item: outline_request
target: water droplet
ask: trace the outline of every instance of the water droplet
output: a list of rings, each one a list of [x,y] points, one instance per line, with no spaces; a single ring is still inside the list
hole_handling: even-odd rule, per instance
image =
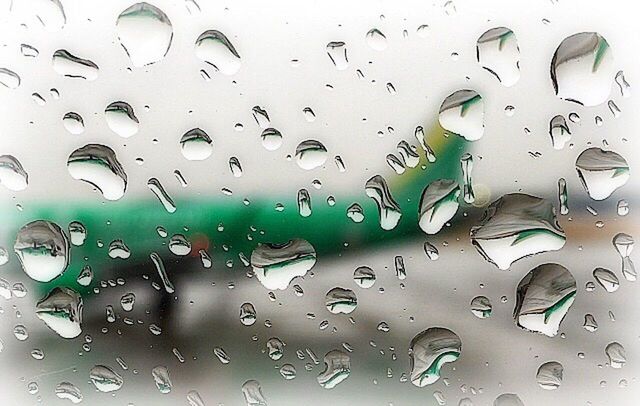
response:
[[[487,207],[479,226],[473,226],[470,232],[472,243],[483,257],[503,270],[508,269],[512,263],[527,256],[561,249],[565,245],[566,237],[564,231],[558,223],[553,205],[545,199],[519,193],[504,195]]]
[[[134,135],[138,132],[138,126],[139,122],[132,107],[127,103],[123,101],[117,101],[109,104],[105,110],[105,117],[108,127],[114,132],[124,138],[128,138]]]
[[[629,166],[626,160],[620,155],[612,151],[606,151],[600,148],[595,147],[584,150],[578,157],[575,163],[578,176],[583,186],[591,198],[595,200],[603,200],[610,196],[616,190],[626,184],[630,176]]]
[[[164,264],[160,256],[155,252],[150,253],[150,258],[154,264],[155,267],[163,284],[164,288],[167,293],[172,293],[176,290],[173,285],[169,279],[165,269]]]
[[[403,174],[406,170],[405,166],[403,162],[401,162],[399,158],[392,154],[388,154],[386,157],[386,161],[389,166],[399,175]]]
[[[72,177],[77,180],[81,180],[90,184],[100,191],[105,199],[110,200],[118,200],[124,195],[127,185],[127,176],[123,168],[112,149],[104,145],[98,144],[88,144],[83,147],[77,149],[70,154],[67,163],[68,170]]]
[[[607,269],[598,267],[593,270],[593,276],[596,280],[606,291],[610,293],[614,292],[618,289],[620,284],[619,280],[615,274],[611,271]]]
[[[93,273],[91,268],[89,265],[85,265],[81,270],[78,275],[76,279],[76,282],[80,285],[85,287],[90,285],[92,281],[93,277]]]
[[[524,404],[517,394],[509,393],[505,393],[498,396],[493,402],[493,406],[525,406]]]
[[[87,59],[83,59],[72,54],[66,50],[60,49],[54,52],[52,59],[53,68],[55,72],[65,77],[85,79],[91,81],[95,80],[98,76],[99,68],[95,63]]]
[[[83,396],[79,388],[72,384],[68,382],[61,382],[56,386],[55,391],[56,396],[61,399],[65,399],[70,400],[73,404],[79,403],[83,400]]]
[[[559,150],[563,149],[567,142],[569,142],[571,138],[571,133],[565,119],[562,115],[557,115],[551,119],[549,127],[549,134],[551,138],[552,145],[554,149]]]
[[[162,185],[157,178],[150,178],[147,183],[148,188],[153,192],[168,213],[173,213],[177,210],[175,204]]]
[[[301,239],[294,239],[282,244],[262,243],[257,246],[252,253],[250,261],[257,278],[264,287],[270,290],[278,289],[282,290],[286,289],[294,278],[299,276],[303,276],[316,264],[316,252],[312,245],[305,240]]]
[[[233,75],[241,68],[241,61],[240,56],[234,47],[228,39],[222,32],[215,30],[207,30],[198,37],[195,43],[195,53],[198,58],[211,65],[224,75]]]
[[[170,379],[168,370],[166,366],[155,366],[151,372],[156,386],[159,391],[164,394],[170,393],[172,389],[172,383]]]
[[[611,84],[614,73],[614,59],[608,43],[602,36],[594,32],[585,32],[572,35],[564,39],[555,51],[551,64],[551,76],[555,93],[559,98],[587,106],[594,106],[603,103],[609,96],[611,89]]]
[[[28,184],[28,175],[21,164],[18,159],[11,155],[0,155],[0,183],[8,189],[12,191],[21,191],[27,188]]]
[[[516,305],[514,309],[514,318],[518,326],[526,330],[539,333],[552,337],[556,335],[561,323],[573,302],[576,294],[576,281],[570,272],[562,266],[554,263],[541,264],[529,272],[518,284],[516,295]]]
[[[554,390],[558,388],[561,384],[563,379],[563,366],[559,362],[553,361],[552,361],[541,364],[537,371],[536,378],[537,383],[540,387],[547,390]]]
[[[622,114],[620,109],[617,105],[613,100],[609,100],[607,103],[607,105],[614,118],[619,118],[621,115]]]
[[[299,167],[306,170],[314,169],[323,165],[327,159],[327,151],[324,145],[318,141],[314,140],[305,140],[296,147],[295,157],[296,155],[296,161]]]
[[[411,168],[415,168],[419,164],[420,158],[418,154],[414,150],[408,143],[408,142],[403,140],[398,143],[397,148],[399,154],[403,162],[407,167]]]
[[[316,118],[316,116],[313,110],[309,107],[305,107],[303,110],[303,114],[307,122],[314,122]]]
[[[278,337],[273,337],[268,340],[266,344],[268,356],[275,361],[279,360],[284,354],[284,344]]]
[[[186,398],[189,405],[190,406],[205,406],[205,404],[203,400],[198,392],[194,390],[192,390],[187,393]],[[186,4],[190,4],[191,1],[192,3],[193,4],[197,4],[192,0],[187,0]]]
[[[6,68],[0,68],[0,84],[10,89],[15,89],[19,87],[21,82],[20,76],[16,73]]]
[[[286,380],[291,380],[296,378],[296,374],[297,374],[295,366],[291,364],[284,364],[279,370],[280,375]]]
[[[566,215],[569,213],[568,200],[568,195],[566,181],[564,178],[559,178],[558,183],[558,199],[560,211],[560,215]]]
[[[466,203],[470,204],[475,202],[475,197],[472,182],[473,157],[470,153],[465,153],[461,156],[460,160],[463,178],[463,198]]]
[[[230,170],[233,176],[237,178],[237,177],[241,177],[243,173],[241,165],[237,157],[231,157],[229,160],[229,164]]]
[[[411,376],[411,381],[415,386],[422,387],[436,382],[440,377],[441,368],[444,364],[456,361],[460,355],[462,350],[462,343],[459,337],[452,331],[448,329],[439,327],[433,327],[419,333],[411,340],[409,349]]]
[[[130,250],[123,241],[118,239],[113,241],[109,244],[108,253],[109,257],[114,259],[116,258],[125,259],[129,258],[130,254]]]
[[[357,268],[354,272],[353,277],[354,281],[359,287],[364,288],[370,288],[375,284],[376,278],[375,272],[370,268],[366,266],[362,266]]]
[[[270,121],[269,116],[267,111],[259,106],[254,106],[252,109],[252,114],[254,119],[260,128],[264,129],[263,130],[268,128],[270,124]]]
[[[425,189],[422,194],[419,206],[419,226],[426,234],[435,234],[439,232],[445,224],[453,218],[459,207],[458,198],[460,194],[460,189],[456,181],[447,179],[442,179],[431,182]]]
[[[478,318],[487,318],[491,316],[492,309],[492,305],[489,299],[485,296],[477,296],[472,299],[470,304],[471,308],[471,312]]]
[[[72,289],[65,287],[54,287],[44,298],[37,302],[36,307],[36,316],[42,320],[45,324],[63,338],[74,338],[80,335],[82,331],[81,327],[83,304],[82,297]]]
[[[325,296],[325,306],[331,313],[336,314],[343,313],[348,314],[354,311],[357,306],[357,298],[355,294],[352,290],[338,287],[335,287],[327,292]]]
[[[133,310],[135,303],[136,297],[134,293],[129,292],[125,294],[121,297],[120,302],[121,306],[124,311],[129,312]]]
[[[357,203],[353,203],[347,208],[347,212],[346,213],[347,217],[351,219],[353,222],[358,223],[362,222],[364,219],[364,215],[362,207]]]
[[[334,66],[339,70],[345,70],[349,65],[346,46],[344,42],[329,42],[326,47],[326,50],[329,57]]]
[[[478,38],[476,47],[477,55],[477,59],[481,66],[495,76],[504,86],[509,87],[514,85],[520,79],[520,70],[519,66],[520,58],[520,52],[515,34],[509,29],[505,27],[496,27],[485,32]]]
[[[267,406],[267,402],[262,392],[261,386],[259,382],[255,380],[250,380],[245,382],[242,386],[242,393],[244,397],[247,406]]]
[[[195,128],[186,132],[181,138],[180,142],[182,155],[187,159],[191,161],[197,161],[206,159],[212,154],[213,150],[212,141],[206,132],[199,128]]]
[[[169,250],[174,254],[180,256],[185,256],[191,253],[191,243],[187,240],[185,236],[181,234],[176,234],[171,237],[169,244]]]
[[[339,350],[331,350],[325,354],[324,358],[325,370],[317,376],[317,381],[324,389],[331,389],[349,377],[350,373],[350,368],[351,368],[349,355]]]
[[[36,220],[25,225],[18,231],[14,245],[14,250],[18,257],[25,273],[34,280],[41,282],[48,282],[62,274],[65,270],[70,260],[69,243],[67,238],[62,230],[57,224],[43,220]]]
[[[227,364],[230,362],[230,358],[223,348],[219,347],[214,347],[213,352],[214,354],[222,364]]]
[[[309,193],[307,189],[300,189],[297,194],[297,199],[298,211],[301,217],[309,217],[312,213],[311,203],[311,199]]]
[[[618,71],[615,77],[615,81],[616,83],[619,87],[621,95],[626,98],[631,96],[631,89],[629,84],[626,80],[623,71]]]
[[[469,141],[474,141],[479,139],[483,136],[484,130],[484,102],[482,98],[476,91],[465,89],[459,90],[451,94],[442,102],[439,112],[439,124],[447,131],[459,135]]]
[[[377,206],[379,215],[381,228],[385,230],[392,230],[399,222],[402,214],[400,208],[397,203],[393,198],[388,187],[387,183],[383,177],[379,175],[375,175],[366,182],[365,187],[366,194],[375,201]]]
[[[77,135],[82,134],[85,130],[83,118],[77,113],[73,112],[67,112],[63,117],[63,125],[68,132],[72,134]]]
[[[605,353],[608,359],[609,365],[613,368],[618,369],[623,367],[626,363],[626,352],[624,347],[620,343],[616,342],[612,342],[605,347]]]
[[[134,66],[139,67],[155,63],[163,59],[169,51],[173,35],[173,28],[171,22],[165,13],[156,7],[145,2],[141,2],[133,5],[121,12],[116,21],[116,28],[119,41]]]
[[[620,216],[626,216],[629,212],[629,205],[627,201],[625,200],[619,200],[617,204],[617,214]]]
[[[374,28],[367,32],[366,37],[366,41],[369,46],[374,50],[381,51],[387,48],[387,41],[386,37],[382,32],[375,28]]]
[[[592,314],[585,314],[584,319],[583,328],[587,331],[591,332],[595,332],[598,328],[598,324],[596,320]]]
[[[263,131],[261,135],[262,145],[266,150],[270,151],[274,151],[280,148],[282,144],[282,134],[277,129],[273,128],[268,128]]]
[[[98,390],[102,392],[110,392],[119,390],[123,384],[123,378],[116,372],[112,369],[106,366],[102,365],[95,365],[90,371],[89,376],[91,381]]]
[[[255,308],[252,304],[247,302],[241,305],[240,310],[240,320],[243,325],[248,326],[253,325],[256,320],[256,312]]]

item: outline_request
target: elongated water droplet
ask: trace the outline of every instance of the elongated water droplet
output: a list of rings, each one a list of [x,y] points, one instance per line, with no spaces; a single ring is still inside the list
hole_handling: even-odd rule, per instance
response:
[[[479,226],[473,226],[470,232],[471,241],[481,255],[500,269],[505,270],[509,268],[512,263],[524,257],[549,251],[559,250],[564,246],[566,239],[565,233],[558,223],[553,205],[545,199],[519,193],[504,195],[487,207]]]
[[[223,348],[219,347],[214,347],[213,351],[215,355],[222,364],[227,364],[230,362],[230,358]]]
[[[349,65],[346,46],[344,42],[329,42],[326,47],[326,50],[329,57],[334,66],[339,70],[345,70]]]
[[[624,347],[620,343],[616,342],[612,342],[605,347],[605,353],[608,359],[609,365],[613,368],[618,369],[623,367],[626,363],[626,352]]]
[[[0,68],[0,84],[10,89],[15,89],[19,87],[21,82],[21,79],[19,75],[13,71],[6,68]]]
[[[571,133],[565,119],[562,115],[557,115],[551,119],[549,127],[549,132],[551,139],[552,145],[554,149],[559,150],[563,149],[566,143],[570,141],[571,137]]]
[[[323,165],[326,161],[328,155],[325,146],[317,140],[305,140],[296,147],[295,155],[298,166],[303,169],[308,170],[314,169]]]
[[[473,160],[473,156],[468,153],[464,153],[460,160],[463,178],[463,198],[466,203],[470,204],[475,202],[475,197],[473,189],[472,180]]]
[[[374,28],[367,32],[366,37],[366,41],[369,46],[374,50],[381,51],[387,48],[387,41],[386,37],[382,32],[375,28]]]
[[[600,285],[609,293],[614,292],[619,288],[620,283],[618,277],[611,271],[607,269],[598,267],[593,270],[593,276]]]
[[[397,148],[399,154],[403,162],[407,167],[411,168],[415,168],[419,164],[420,158],[417,152],[415,152],[413,148],[408,144],[408,142],[403,140],[398,143]]]
[[[98,76],[99,69],[97,65],[90,60],[78,57],[63,49],[60,49],[54,52],[52,59],[53,68],[55,72],[65,77],[85,79],[91,81],[95,80]]]
[[[544,389],[549,390],[554,390],[558,388],[561,384],[563,379],[563,366],[558,362],[554,361],[550,361],[543,364],[538,368],[536,376],[536,380],[539,386]]]
[[[509,87],[514,85],[520,79],[520,70],[519,66],[520,58],[520,52],[515,34],[509,28],[503,27],[496,27],[485,32],[478,38],[476,47],[477,55],[477,60],[481,66],[495,76],[504,86]]]
[[[379,175],[375,175],[366,182],[365,187],[365,193],[376,202],[379,214],[381,228],[385,230],[392,230],[399,222],[402,214],[400,208],[397,203],[393,198],[386,182],[384,178]]]
[[[36,307],[36,316],[42,320],[45,324],[60,336],[64,338],[74,338],[81,334],[82,330],[81,328],[83,305],[82,297],[72,289],[65,287],[56,287],[49,292],[44,298],[37,302]]]
[[[354,311],[357,306],[357,298],[355,294],[352,290],[338,287],[335,287],[327,292],[325,296],[325,306],[331,313],[336,314],[343,313],[348,314]]]
[[[305,240],[301,239],[294,239],[282,244],[262,243],[257,246],[252,253],[251,258],[251,265],[256,276],[263,286],[270,290],[283,290],[287,288],[292,280],[296,277],[305,275],[316,263],[316,252],[312,245]]]
[[[270,123],[270,121],[269,116],[267,111],[259,106],[254,106],[252,109],[252,114],[255,120],[259,127],[261,127],[263,130],[268,128]]]
[[[311,203],[311,199],[309,193],[307,189],[300,189],[297,195],[298,211],[301,217],[309,217],[312,213]]]
[[[406,169],[404,164],[399,158],[392,154],[388,154],[386,157],[387,164],[399,175],[400,175],[404,173]]]
[[[247,302],[241,305],[240,310],[240,320],[243,325],[248,326],[253,325],[256,320],[256,312],[255,308],[252,304]]]
[[[26,274],[33,279],[40,282],[49,282],[63,273],[69,264],[70,258],[69,243],[67,238],[61,228],[57,224],[44,220],[36,220],[25,225],[18,230],[14,246],[14,250],[19,259],[23,269]]]
[[[205,406],[205,404],[202,398],[198,392],[194,390],[192,390],[188,392],[186,396],[187,402],[189,406]],[[189,1],[194,3],[192,4],[197,4],[192,0],[187,0],[187,5]]]
[[[605,39],[596,32],[584,32],[569,36],[562,41],[554,53],[551,65],[551,76],[555,93],[559,98],[587,106],[594,106],[603,103],[609,96],[613,77],[615,72],[614,67],[614,59],[609,45]]]
[[[157,178],[150,178],[147,183],[148,188],[151,190],[161,203],[168,213],[173,213],[176,211],[176,207],[173,201]]]
[[[18,159],[11,155],[0,155],[0,183],[8,189],[14,191],[21,191],[27,188],[28,184],[28,175],[21,164]]]
[[[609,100],[607,103],[607,105],[614,118],[616,118],[620,117],[622,113],[620,109],[617,105],[613,100]]]
[[[439,124],[448,132],[459,135],[469,141],[475,141],[481,138],[484,132],[484,102],[482,98],[476,91],[465,89],[459,90],[449,95],[443,102],[440,107],[439,114]]]
[[[119,42],[135,67],[140,67],[158,62],[164,58],[168,52],[171,45],[173,34],[173,28],[171,22],[165,13],[155,6],[142,1],[133,5],[121,12],[116,21],[116,29]]]
[[[411,340],[409,349],[411,376],[411,381],[415,386],[422,387],[436,382],[440,377],[441,369],[444,364],[456,361],[460,355],[462,350],[462,343],[457,334],[447,328],[433,327],[419,333]]]
[[[573,302],[576,294],[576,281],[570,272],[562,266],[554,263],[548,263],[539,266],[530,271],[519,283],[516,292],[516,304],[514,310],[514,318],[518,326],[526,330],[539,333],[552,337],[556,335],[561,323]]]
[[[138,132],[139,122],[132,107],[127,103],[123,101],[117,101],[109,104],[105,110],[105,117],[107,124],[112,131],[124,138],[128,138],[134,135]]]
[[[182,155],[188,160],[195,161],[203,160],[209,157],[213,151],[212,140],[206,132],[199,128],[195,128],[186,132],[181,138],[180,142]]]
[[[33,16],[38,23],[47,31],[52,32],[59,31],[65,26],[66,18],[63,6],[59,0],[34,0],[26,3],[18,2],[13,3],[12,7],[14,7],[16,11],[23,11],[19,9],[25,5],[28,5],[27,13]]]
[[[591,198],[595,200],[603,200],[610,196],[616,190],[626,184],[630,176],[629,166],[626,160],[620,155],[612,151],[606,151],[600,148],[595,147],[584,150],[578,157],[575,163],[578,176],[583,186]]]
[[[63,125],[68,132],[72,134],[77,135],[82,134],[85,130],[83,118],[77,113],[73,112],[67,112],[63,117]]]
[[[487,318],[491,316],[492,309],[492,305],[489,299],[485,296],[477,296],[472,299],[470,304],[471,308],[471,312],[478,318]]]
[[[93,273],[91,268],[89,265],[85,265],[81,270],[78,275],[76,279],[76,281],[79,285],[84,286],[89,286],[91,283],[93,279]]]
[[[245,382],[242,386],[242,393],[244,397],[247,406],[267,406],[267,401],[262,392],[261,386],[259,382],[255,380],[250,380]]]
[[[89,375],[91,381],[98,390],[102,392],[111,392],[119,390],[122,386],[124,381],[122,377],[116,372],[112,369],[106,366],[102,365],[97,365],[91,369]]]
[[[376,278],[375,272],[370,268],[366,266],[362,266],[357,268],[354,272],[353,277],[354,281],[359,287],[364,288],[370,288],[375,284]]]
[[[70,401],[75,404],[82,402],[83,396],[79,388],[71,383],[67,382],[61,382],[56,386],[55,391],[56,396],[61,399],[71,400]]]
[[[559,178],[558,183],[558,199],[560,211],[560,215],[566,215],[569,213],[568,200],[568,195],[566,181],[564,178]]]
[[[422,194],[419,206],[419,226],[426,234],[435,234],[440,231],[445,224],[454,216],[459,207],[458,198],[460,194],[460,189],[456,181],[447,179],[442,179],[431,182],[425,189]]]
[[[324,361],[325,367],[324,371],[317,376],[318,383],[325,389],[331,389],[349,377],[351,370],[350,358],[349,355],[339,350],[333,350],[326,353],[324,357]]]
[[[90,184],[100,191],[104,198],[108,200],[117,200],[123,197],[127,186],[127,176],[123,168],[112,149],[104,145],[98,144],[88,144],[83,147],[77,149],[70,154],[67,163],[68,170],[72,177],[77,180],[81,180]]]
[[[232,75],[238,72],[241,66],[241,60],[240,56],[234,47],[228,39],[222,32],[215,30],[207,30],[198,37],[195,43],[195,53],[198,58],[211,65],[225,75]]]
[[[156,386],[159,391],[164,394],[170,393],[172,389],[172,383],[169,374],[169,372],[166,366],[155,366],[151,372]]]
[[[160,256],[155,252],[150,253],[150,257],[156,269],[163,284],[164,288],[167,293],[172,293],[176,290],[173,285],[169,279],[165,269],[164,264]]]
[[[394,257],[394,265],[395,273],[396,277],[400,280],[405,280],[407,275],[403,257],[398,255]]]
[[[615,77],[615,81],[619,88],[621,95],[626,98],[631,96],[631,88],[629,84],[626,80],[623,71],[618,71]]]
[[[229,160],[229,164],[230,170],[233,176],[237,178],[237,177],[241,177],[243,173],[241,165],[237,157],[231,157]]]

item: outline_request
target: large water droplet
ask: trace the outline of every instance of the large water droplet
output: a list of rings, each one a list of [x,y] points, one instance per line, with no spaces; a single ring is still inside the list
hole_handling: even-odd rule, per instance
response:
[[[520,79],[520,70],[519,66],[520,56],[519,48],[515,34],[509,29],[505,27],[498,27],[489,30],[484,33],[478,38],[476,47],[477,55],[477,59],[481,66],[492,74],[505,86],[509,87],[514,85]]]
[[[156,386],[159,391],[164,394],[170,393],[172,389],[172,383],[170,379],[168,370],[166,366],[155,366],[151,372]]]
[[[56,287],[49,292],[44,298],[37,302],[36,307],[36,316],[42,320],[45,324],[63,338],[74,338],[81,334],[81,330],[83,303],[82,298],[78,293],[71,289],[66,287]]]
[[[441,179],[432,182],[425,188],[422,194],[419,207],[419,226],[426,234],[435,234],[440,231],[445,224],[454,216],[459,207],[458,198],[460,194],[460,189],[456,180]]]
[[[225,75],[233,75],[241,68],[241,61],[240,56],[234,47],[228,39],[222,32],[215,30],[207,30],[198,37],[195,43],[195,53],[198,58],[211,65]]]
[[[471,301],[470,305],[471,311],[476,317],[481,318],[487,318],[491,316],[492,310],[492,305],[489,299],[485,296],[475,296]]]
[[[616,190],[626,184],[630,176],[629,166],[626,160],[620,155],[612,151],[606,151],[600,148],[595,147],[587,149],[580,154],[576,161],[576,169],[583,186],[591,198],[595,200],[603,200],[610,196]]]
[[[353,290],[336,287],[327,292],[325,296],[325,306],[330,313],[336,314],[343,313],[348,314],[354,311],[357,306],[357,298]]]
[[[411,382],[418,387],[422,387],[434,383],[439,379],[442,366],[446,363],[453,362],[457,360],[461,353],[462,347],[462,343],[457,334],[446,328],[436,327],[432,327],[416,335],[410,342],[409,354],[411,362]]]
[[[306,140],[297,145],[295,153],[296,161],[299,167],[306,170],[310,170],[322,166],[326,162],[328,154],[324,145],[318,141],[314,140]]]
[[[381,51],[387,48],[387,41],[386,37],[382,32],[375,28],[367,32],[366,37],[366,41],[369,46],[374,50]]]
[[[554,361],[550,361],[543,364],[538,368],[536,376],[536,380],[539,386],[544,389],[549,390],[554,390],[558,388],[561,384],[563,379],[563,366],[558,362]]]
[[[562,115],[557,115],[551,119],[549,127],[549,134],[551,138],[553,148],[557,150],[563,149],[566,143],[570,141],[571,137],[571,133],[565,119]]]
[[[301,239],[294,239],[284,244],[261,243],[253,251],[251,257],[251,264],[258,279],[264,287],[270,290],[278,289],[283,290],[287,288],[292,280],[296,277],[305,275],[316,263],[316,252],[312,245],[305,240]]]
[[[355,282],[359,287],[364,288],[369,288],[373,286],[376,280],[376,276],[374,271],[370,268],[366,266],[362,266],[357,268],[354,272],[353,277]]]
[[[551,64],[551,77],[556,95],[560,98],[588,106],[594,106],[603,103],[609,96],[614,75],[614,59],[610,48],[606,40],[596,32],[584,32],[569,36],[563,40],[555,51]]]
[[[529,331],[540,333],[552,337],[556,335],[561,323],[573,302],[576,294],[576,281],[570,272],[562,266],[554,263],[541,264],[529,272],[519,283],[516,292],[516,304],[514,310],[514,318],[518,326]]]
[[[619,289],[620,283],[618,277],[611,271],[607,269],[598,267],[593,270],[593,276],[596,280],[606,291],[610,293],[614,292]]]
[[[240,310],[240,320],[243,325],[248,326],[253,325],[256,320],[256,312],[255,308],[252,304],[247,302],[241,305]]]
[[[188,160],[195,161],[203,160],[209,157],[213,151],[212,140],[206,132],[199,128],[195,128],[186,132],[181,138],[180,142],[182,155]]]
[[[20,261],[23,269],[26,274],[33,279],[40,282],[49,282],[63,273],[68,265],[70,258],[69,243],[67,238],[62,229],[57,224],[43,220],[36,220],[25,225],[18,231],[14,245],[14,250]]]
[[[620,343],[616,342],[612,342],[606,346],[605,351],[610,366],[617,369],[622,368],[626,363],[626,352],[624,347]]]
[[[439,112],[439,121],[441,126],[447,131],[461,136],[469,141],[474,141],[479,139],[483,136],[484,130],[484,102],[482,98],[476,91],[466,89],[459,90],[451,94],[442,102]]]
[[[106,366],[102,365],[95,365],[90,371],[89,376],[91,381],[98,390],[102,392],[111,392],[119,390],[123,384],[123,378],[117,373],[112,369]]]
[[[379,214],[381,228],[385,230],[392,230],[399,222],[402,214],[400,208],[397,203],[393,198],[386,182],[384,178],[379,175],[375,175],[366,182],[365,187],[365,193],[376,202]]]
[[[116,21],[116,28],[119,41],[135,67],[140,67],[158,62],[164,58],[168,52],[172,41],[173,33],[172,23],[163,11],[148,3],[143,2],[134,4],[121,12]]]
[[[19,87],[21,82],[20,76],[16,73],[6,68],[0,68],[0,84],[10,89],[15,89]]]
[[[91,60],[83,59],[72,54],[66,50],[60,49],[54,52],[52,59],[53,68],[57,73],[66,77],[85,79],[91,81],[95,80],[98,76],[99,69],[97,65],[93,62]]]
[[[524,257],[549,251],[560,250],[564,245],[567,237],[558,223],[553,205],[545,199],[519,193],[504,195],[487,207],[479,226],[473,226],[470,232],[472,242],[480,254],[500,269],[505,270],[509,268],[512,263]]]
[[[493,406],[525,406],[524,404],[517,394],[509,393],[505,393],[498,396],[493,402]]]
[[[112,149],[104,145],[98,144],[88,144],[83,147],[77,149],[71,153],[68,159],[67,164],[68,171],[74,179],[81,180],[90,184],[97,188],[106,200],[118,200],[124,195],[127,184],[127,176]]]
[[[242,386],[242,393],[244,397],[247,406],[267,406],[267,402],[262,392],[261,386],[259,382],[255,380],[250,380],[245,382]]]
[[[83,134],[85,128],[83,119],[78,113],[72,112],[67,112],[63,117],[63,125],[68,132],[75,135]]]
[[[150,178],[147,183],[148,188],[153,192],[168,213],[174,213],[176,210],[176,206],[172,199],[166,191],[165,189],[157,178]]]
[[[13,191],[20,191],[25,189],[28,185],[28,175],[21,164],[18,159],[11,155],[0,155],[0,184]]]
[[[331,389],[349,377],[350,373],[350,368],[351,368],[349,355],[339,350],[331,350],[324,357],[325,370],[316,377],[318,382],[324,389]]]
[[[128,138],[134,135],[138,132],[139,122],[132,107],[127,103],[123,101],[117,101],[108,105],[105,110],[105,117],[107,124],[112,131],[124,138]]]
[[[82,402],[83,396],[79,388],[72,384],[68,382],[61,382],[56,386],[55,391],[56,396],[61,399],[71,400],[70,401],[75,404]]]
[[[273,360],[276,361],[282,358],[284,354],[284,344],[278,337],[273,337],[266,341],[266,344],[268,356]]]
[[[282,134],[276,129],[272,128],[268,128],[263,131],[261,135],[262,145],[266,150],[270,151],[274,151],[280,148],[282,144]]]
[[[327,53],[331,61],[338,70],[345,70],[349,65],[346,46],[344,42],[329,42],[326,47]]]
[[[187,240],[185,236],[181,234],[176,234],[171,237],[169,244],[169,250],[174,254],[180,256],[184,256],[188,255],[191,251],[191,243]]]

